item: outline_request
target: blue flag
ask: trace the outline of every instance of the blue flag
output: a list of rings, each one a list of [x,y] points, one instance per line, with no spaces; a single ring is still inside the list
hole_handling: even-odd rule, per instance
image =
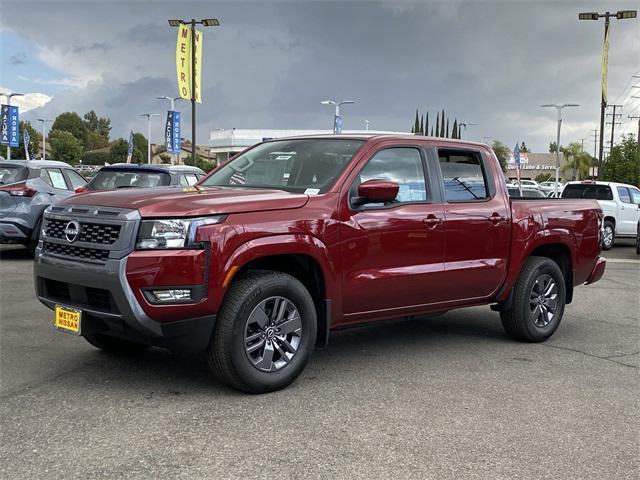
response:
[[[181,149],[181,114],[177,111],[172,111],[172,152],[180,155]]]
[[[0,141],[0,145],[7,145],[11,147],[19,147],[19,111],[17,106],[2,105],[0,111],[1,132]]]
[[[517,169],[521,168],[520,167],[520,148],[518,143],[516,143],[516,144],[513,151],[514,161]]]
[[[30,143],[30,136],[27,129],[25,128],[24,127],[23,134],[23,145],[24,147],[26,160],[31,160]]]
[[[127,163],[131,163],[132,159],[133,149],[134,148],[133,139],[134,135],[132,131],[130,131],[130,135],[129,139],[128,146]]]

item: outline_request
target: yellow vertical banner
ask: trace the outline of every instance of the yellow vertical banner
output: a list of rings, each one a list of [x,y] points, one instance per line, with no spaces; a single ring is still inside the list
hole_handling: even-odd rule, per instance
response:
[[[602,72],[602,98],[605,104],[607,103],[607,87],[608,65],[609,39],[609,29],[607,29],[603,48],[602,57],[602,64],[601,68]]]
[[[178,32],[176,48],[176,59],[177,77],[178,89],[180,97],[187,100],[191,100],[191,77],[190,73],[191,67],[191,32],[189,27],[183,24],[178,27]]]
[[[202,35],[203,35],[201,31],[195,30],[195,98],[196,102],[201,103],[201,96],[202,60]]]

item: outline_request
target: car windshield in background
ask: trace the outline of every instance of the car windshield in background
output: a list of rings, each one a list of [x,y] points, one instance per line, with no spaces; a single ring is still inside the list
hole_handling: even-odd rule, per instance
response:
[[[234,159],[203,181],[200,185],[210,186],[264,188],[279,189],[294,192],[304,192],[308,190],[314,193],[323,193],[328,190],[342,170],[364,143],[360,140],[338,139],[296,139],[269,142],[259,145]]]
[[[100,170],[89,184],[90,188],[96,190],[110,190],[122,188],[148,188],[166,186],[170,184],[170,176],[168,173],[153,171],[112,170]]]
[[[522,196],[518,188],[509,187],[508,190],[509,196],[513,198],[548,198],[542,191],[536,189],[526,188],[522,188]]]
[[[562,198],[581,199],[612,200],[613,200],[613,195],[610,187],[606,185],[590,184],[568,184],[564,189],[561,196]]]
[[[0,184],[9,184],[22,181],[27,179],[28,174],[28,169],[25,167],[17,165],[0,165]]]

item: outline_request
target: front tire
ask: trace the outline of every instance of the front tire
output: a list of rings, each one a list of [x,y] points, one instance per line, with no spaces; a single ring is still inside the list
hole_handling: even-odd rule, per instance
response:
[[[222,382],[245,393],[265,393],[281,389],[292,383],[306,366],[315,345],[317,324],[316,311],[312,297],[302,283],[287,273],[268,271],[252,271],[243,275],[232,284],[220,312],[207,352],[208,363],[215,376]]]
[[[564,311],[566,299],[566,289],[564,276],[557,263],[547,257],[537,257],[533,256],[527,260],[514,286],[513,299],[511,309],[500,312],[503,327],[508,334],[516,340],[528,342],[542,342],[551,336],[559,326]]]
[[[602,249],[607,250],[611,249],[614,244],[615,240],[615,226],[613,222],[609,220],[604,221],[603,234]]]

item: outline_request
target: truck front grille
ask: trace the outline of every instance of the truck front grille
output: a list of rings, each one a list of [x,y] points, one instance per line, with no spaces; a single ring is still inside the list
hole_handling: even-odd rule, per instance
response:
[[[98,244],[109,245],[115,243],[119,238],[121,227],[120,225],[109,224],[91,223],[80,222],[80,233],[78,237],[78,241]],[[48,219],[46,223],[45,232],[48,237],[60,239],[65,239],[64,231],[69,221],[58,219]]]
[[[66,244],[54,243],[45,241],[43,244],[43,254],[50,254],[77,259],[90,260],[104,262],[108,259],[109,251],[104,249],[80,247]]]

